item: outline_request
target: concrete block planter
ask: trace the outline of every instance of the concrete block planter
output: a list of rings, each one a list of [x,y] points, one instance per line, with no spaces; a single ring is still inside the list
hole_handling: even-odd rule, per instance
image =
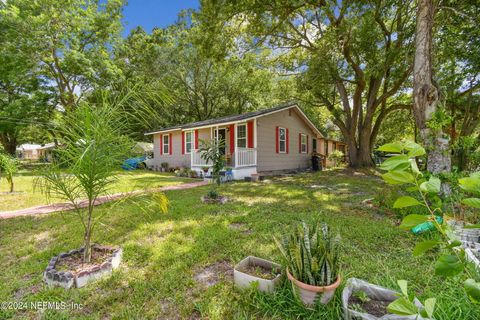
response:
[[[397,299],[399,294],[395,291],[379,286],[367,282],[356,278],[349,278],[342,294],[342,305],[344,313],[344,319],[349,320],[357,319],[368,320],[415,320],[426,319],[419,316],[405,316],[390,314],[386,312],[386,306],[393,301]],[[356,292],[362,292],[371,300],[367,303],[371,306],[366,304],[362,307],[354,307],[355,303],[354,298]],[[424,306],[415,298],[414,302],[419,308]],[[380,314],[380,305],[385,309],[385,314]]]
[[[466,259],[468,260],[475,264],[476,268],[480,268],[480,248],[478,247],[474,248],[468,247],[465,249]]]
[[[322,304],[328,304],[335,294],[336,288],[340,285],[342,277],[338,276],[335,282],[327,286],[315,286],[304,283],[296,279],[291,275],[287,268],[287,277],[291,282],[297,296],[302,301],[305,306],[309,307],[313,307],[318,300]]]
[[[234,282],[237,287],[242,288],[248,288],[254,282],[258,282],[258,290],[269,293],[273,292],[279,284],[281,280],[281,265],[267,260],[252,256],[248,256],[237,264],[234,268]],[[272,276],[267,279],[258,275],[255,271],[258,267],[258,272],[270,273]]]
[[[114,248],[105,246],[93,245],[92,250],[96,250],[104,253],[108,253],[107,258],[101,263],[93,265],[89,265],[82,269],[74,271],[72,270],[62,271],[58,270],[58,266],[63,260],[76,255],[82,255],[84,251],[84,248],[71,250],[67,253],[62,253],[59,255],[52,258],[43,275],[45,283],[50,286],[59,286],[66,289],[75,288],[81,288],[90,282],[107,276],[111,274],[113,270],[118,268],[121,262],[123,252],[121,248]]]
[[[211,198],[207,196],[201,196],[201,199],[202,203],[213,204],[224,204],[228,202],[229,201],[228,197],[224,196],[219,196],[216,198]]]

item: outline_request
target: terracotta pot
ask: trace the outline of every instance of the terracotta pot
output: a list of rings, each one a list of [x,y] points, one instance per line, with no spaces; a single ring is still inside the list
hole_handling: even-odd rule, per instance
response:
[[[309,307],[314,306],[316,301],[319,300],[321,304],[326,304],[333,298],[336,288],[340,285],[341,281],[341,276],[339,275],[336,281],[330,285],[326,286],[315,286],[306,284],[296,279],[290,274],[288,268],[286,271],[288,279],[292,282],[294,288],[298,296],[304,304]]]

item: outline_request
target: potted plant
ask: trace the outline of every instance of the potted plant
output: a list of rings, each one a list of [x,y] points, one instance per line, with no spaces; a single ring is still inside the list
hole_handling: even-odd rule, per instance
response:
[[[323,304],[327,304],[332,298],[341,281],[341,277],[339,273],[339,238],[332,236],[328,226],[325,224],[316,223],[310,226],[304,222],[291,233],[283,236],[282,240],[273,238],[285,261],[287,278],[291,281],[295,295],[308,307],[311,307],[318,301]]]
[[[253,282],[258,282],[258,290],[265,292],[273,292],[276,286],[280,283],[281,277],[281,265],[275,263],[267,260],[252,256],[248,256],[237,264],[234,268],[234,282],[237,287],[242,288],[249,288]]]
[[[425,307],[413,294],[409,294],[407,288],[407,281],[401,280],[397,281],[401,290],[401,293],[354,278],[349,278],[342,294],[342,304],[344,311],[345,319],[357,319],[370,320],[379,319],[402,320],[432,319],[436,300],[432,298],[425,300]]]
[[[201,168],[203,172],[204,176],[206,176],[208,174],[209,168],[208,166],[202,166],[202,168]]]

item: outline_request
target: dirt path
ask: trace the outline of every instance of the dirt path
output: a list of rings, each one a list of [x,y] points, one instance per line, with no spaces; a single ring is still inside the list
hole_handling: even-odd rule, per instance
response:
[[[69,203],[53,203],[53,204],[31,207],[29,208],[11,211],[6,211],[0,212],[0,219],[7,219],[22,216],[26,216],[44,214],[61,211],[71,210],[73,209],[73,205]],[[145,190],[137,190],[125,193],[118,193],[110,195],[98,197],[95,203],[97,205],[116,200],[126,196],[137,195],[145,193],[153,192],[188,189],[197,187],[207,185],[209,181],[200,181],[198,182],[188,183]],[[88,202],[87,200],[82,200],[78,202],[79,206],[83,208],[87,206]]]

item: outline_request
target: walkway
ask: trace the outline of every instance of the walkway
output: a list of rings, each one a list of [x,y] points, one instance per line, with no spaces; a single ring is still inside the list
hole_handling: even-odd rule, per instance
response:
[[[70,210],[74,209],[74,206],[70,203],[54,203],[52,204],[39,206],[23,209],[11,211],[6,211],[0,212],[0,219],[5,219],[23,216],[37,215]],[[119,193],[98,197],[95,203],[97,205],[116,200],[126,196],[137,195],[146,193],[155,192],[177,190],[183,190],[203,186],[208,184],[208,181],[202,181],[198,182],[188,183],[177,185],[167,186],[153,189],[141,190],[137,190],[126,193]],[[89,201],[85,200],[82,200],[77,203],[82,208],[87,207]]]

